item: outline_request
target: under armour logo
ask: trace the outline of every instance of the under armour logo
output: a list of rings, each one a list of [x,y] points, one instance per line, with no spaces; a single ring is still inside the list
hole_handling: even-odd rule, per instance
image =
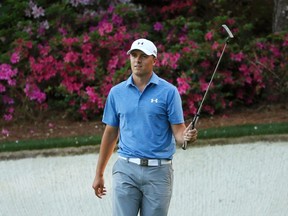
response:
[[[158,103],[158,99],[151,99],[151,103],[155,103],[153,102]]]
[[[143,45],[145,43],[143,42],[138,42],[138,45],[141,45],[139,44]]]

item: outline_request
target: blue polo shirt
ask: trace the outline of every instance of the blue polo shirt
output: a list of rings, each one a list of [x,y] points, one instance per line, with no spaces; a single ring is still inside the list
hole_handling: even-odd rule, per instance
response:
[[[120,137],[119,135],[118,152],[120,156],[127,157],[163,159],[172,159],[176,149],[175,140],[172,133],[171,124],[180,124],[184,122],[181,98],[176,87],[153,73],[152,77],[143,92],[140,92],[136,86],[133,83],[132,75],[125,81],[120,83],[112,88],[109,93],[106,103],[103,116],[103,123],[115,127],[119,127]]]

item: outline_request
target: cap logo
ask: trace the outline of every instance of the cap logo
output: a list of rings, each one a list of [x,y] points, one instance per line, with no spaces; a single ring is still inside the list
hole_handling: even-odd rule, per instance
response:
[[[127,54],[131,54],[132,51],[137,49],[143,52],[147,55],[154,55],[157,59],[157,49],[153,42],[150,41],[146,39],[141,38],[143,39],[139,39],[133,42],[130,49],[127,53]]]

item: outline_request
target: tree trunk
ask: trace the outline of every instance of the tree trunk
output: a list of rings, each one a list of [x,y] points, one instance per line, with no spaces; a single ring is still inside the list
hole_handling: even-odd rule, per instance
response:
[[[272,30],[273,28],[273,33],[283,31],[288,30],[288,0],[274,0],[274,10],[273,19],[273,23]]]

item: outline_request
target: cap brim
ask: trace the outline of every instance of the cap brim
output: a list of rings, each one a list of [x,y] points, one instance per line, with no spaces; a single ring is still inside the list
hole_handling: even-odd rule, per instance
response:
[[[158,56],[156,55],[155,54],[148,51],[142,48],[143,49],[137,48],[133,49],[131,49],[127,52],[128,56],[133,50],[139,50],[143,52],[147,55],[152,55],[156,57]]]

